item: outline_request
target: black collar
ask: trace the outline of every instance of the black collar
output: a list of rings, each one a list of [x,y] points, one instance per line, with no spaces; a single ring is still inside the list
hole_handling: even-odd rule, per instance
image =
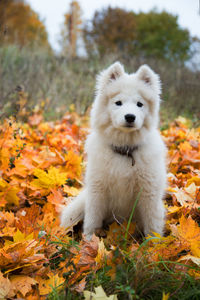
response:
[[[111,147],[114,152],[119,154],[122,155],[129,157],[133,158],[132,159],[132,166],[134,166],[135,162],[133,155],[133,152],[137,150],[138,150],[138,146],[127,146],[129,145],[123,146],[119,146],[111,145]]]

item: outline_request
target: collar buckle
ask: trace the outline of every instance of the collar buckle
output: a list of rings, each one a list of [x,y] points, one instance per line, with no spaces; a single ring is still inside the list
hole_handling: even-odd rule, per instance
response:
[[[127,146],[117,146],[111,145],[112,150],[116,153],[121,154],[119,155],[130,157],[132,160],[132,166],[136,165],[135,164],[135,160],[133,154],[134,151],[138,150],[138,146],[131,146],[133,147]]]

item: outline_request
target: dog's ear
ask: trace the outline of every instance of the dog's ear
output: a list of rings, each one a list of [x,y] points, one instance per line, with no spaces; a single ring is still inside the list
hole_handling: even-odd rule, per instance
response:
[[[161,92],[161,83],[158,75],[147,65],[142,65],[138,70],[136,73],[137,78],[143,82],[146,86],[151,88],[154,89],[159,95]]]
[[[123,65],[119,62],[116,62],[113,64],[108,68],[100,73],[97,77],[97,91],[101,90],[105,88],[105,86],[121,77],[125,72],[124,69]]]
[[[108,78],[110,80],[115,80],[122,76],[124,73],[124,69],[123,65],[119,62],[116,62],[110,66],[107,70],[108,74],[107,72]]]

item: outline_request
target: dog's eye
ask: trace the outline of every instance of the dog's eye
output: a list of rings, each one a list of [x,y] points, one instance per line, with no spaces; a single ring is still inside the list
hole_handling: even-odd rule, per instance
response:
[[[117,101],[114,103],[118,106],[121,106],[122,104],[122,102],[121,101]]]
[[[143,105],[143,103],[139,102],[137,102],[137,106],[140,107],[144,106]]]

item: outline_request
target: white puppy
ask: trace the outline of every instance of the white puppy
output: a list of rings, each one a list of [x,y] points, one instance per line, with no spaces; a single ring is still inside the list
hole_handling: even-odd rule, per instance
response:
[[[139,199],[137,203],[133,218],[136,222],[138,229],[146,235],[156,232],[162,235],[163,231],[165,210],[162,200],[166,184],[165,154],[166,150],[157,128],[160,99],[159,95],[161,90],[159,77],[146,65],[141,66],[136,73],[130,75],[125,72],[123,66],[117,61],[97,77],[97,92],[91,113],[91,125],[92,131],[86,142],[86,149],[88,156],[88,161],[84,188],[76,199],[63,210],[61,217],[61,226],[69,227],[84,218],[84,233],[89,240],[95,230],[101,228],[104,222],[111,222],[115,219],[122,221],[129,218],[135,201],[139,194]]]

